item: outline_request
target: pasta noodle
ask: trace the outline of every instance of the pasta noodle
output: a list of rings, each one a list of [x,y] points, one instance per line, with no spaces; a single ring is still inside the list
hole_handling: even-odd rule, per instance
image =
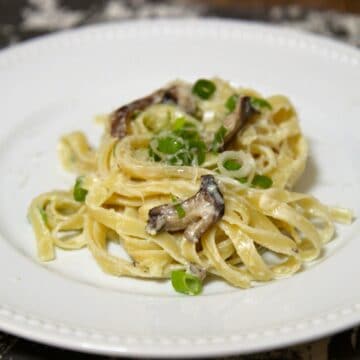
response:
[[[221,79],[215,78],[208,82],[217,89],[210,99],[203,99],[192,86],[191,96],[196,99],[196,111],[186,111],[185,101],[181,99],[176,103],[164,101],[150,104],[139,110],[127,124],[127,134],[121,137],[111,134],[115,113],[104,118],[105,131],[97,151],[91,148],[82,132],[75,132],[61,137],[59,149],[60,159],[66,169],[80,175],[74,189],[46,193],[34,198],[29,209],[29,215],[37,240],[38,257],[42,262],[55,259],[57,248],[72,250],[87,247],[103,271],[111,275],[147,278],[170,278],[173,271],[182,270],[191,271],[191,266],[223,279],[236,287],[248,288],[256,281],[267,281],[291,275],[299,270],[303,263],[319,258],[322,247],[334,237],[334,222],[350,223],[353,215],[348,210],[328,207],[309,195],[292,192],[291,188],[304,170],[307,157],[307,143],[301,132],[295,109],[285,96],[274,96],[264,99],[255,91],[247,89],[236,89]],[[183,201],[197,194],[204,174],[215,178],[224,200],[224,214],[204,232],[198,242],[189,241],[182,231],[159,231],[155,235],[147,230],[151,209],[174,202],[174,198]],[[227,144],[222,143],[231,129],[225,129],[223,138],[220,131],[231,114],[231,95],[236,99],[250,99],[253,113]],[[121,244],[129,258],[121,258],[110,253],[108,245],[112,242]],[[191,89],[191,85],[176,80],[170,89]],[[179,137],[179,125],[181,131],[190,131],[192,138]],[[210,146],[219,146],[217,151],[209,151]]]

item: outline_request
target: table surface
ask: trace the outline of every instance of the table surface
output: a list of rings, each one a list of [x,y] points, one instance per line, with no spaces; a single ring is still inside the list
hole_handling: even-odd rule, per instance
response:
[[[236,6],[235,0],[232,6],[220,7],[213,2],[199,1],[190,5],[188,1],[175,0],[171,1],[151,0],[0,0],[0,49],[27,39],[54,31],[100,22],[117,21],[134,18],[179,17],[200,17],[213,16],[263,21],[279,24],[336,38],[356,46],[360,47],[360,15],[339,13],[332,11],[317,11],[306,10],[297,5],[285,6],[272,6],[266,12],[263,7],[258,9],[252,6],[251,11],[243,6]],[[251,360],[270,359],[293,360],[302,359],[331,360],[340,359],[351,360],[360,359],[360,332],[355,328],[314,342],[269,352],[243,356],[235,356],[228,359],[242,359]],[[68,357],[72,359],[109,359],[104,357],[73,352],[42,345],[0,332],[0,359],[4,360],[47,359],[62,359]]]

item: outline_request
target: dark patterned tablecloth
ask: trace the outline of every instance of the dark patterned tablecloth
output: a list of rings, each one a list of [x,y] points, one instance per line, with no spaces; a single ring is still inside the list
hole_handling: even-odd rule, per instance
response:
[[[186,6],[183,1],[139,0],[0,0],[0,48],[43,34],[64,29],[81,26],[87,24],[136,18],[216,16],[265,21],[322,34],[345,41],[356,46],[360,47],[360,15],[342,14],[330,11],[324,12],[305,10],[296,5],[281,7],[273,7],[266,11],[252,7],[250,12],[236,6],[236,1],[232,7],[211,7],[204,2],[188,2]],[[309,343],[265,353],[242,356],[235,356],[230,359],[258,360],[262,359],[297,360],[333,360],[337,359],[351,360],[360,359],[360,333],[357,328],[348,330],[336,335]],[[34,360],[55,359],[109,359],[105,357],[84,354],[68,351],[35,343],[4,333],[0,332],[0,360],[21,360],[30,359]]]

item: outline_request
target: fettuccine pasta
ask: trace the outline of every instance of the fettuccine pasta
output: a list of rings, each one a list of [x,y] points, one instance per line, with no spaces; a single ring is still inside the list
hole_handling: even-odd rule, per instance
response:
[[[33,199],[28,213],[37,239],[38,258],[42,261],[55,260],[56,248],[75,250],[87,247],[102,270],[110,275],[146,278],[171,278],[176,291],[193,295],[201,291],[197,286],[210,273],[237,287],[248,288],[255,283],[277,279],[294,274],[307,262],[318,258],[324,245],[334,237],[334,222],[350,223],[353,215],[348,210],[326,206],[310,195],[292,192],[291,188],[304,170],[308,152],[307,143],[301,132],[296,111],[288,99],[280,95],[264,98],[253,90],[237,88],[216,77],[210,80],[202,79],[193,84],[176,81],[148,96],[126,105],[101,119],[105,126],[103,137],[97,149],[91,147],[83,133],[78,131],[64,136],[60,139],[59,150],[60,160],[66,169],[78,175],[74,188],[67,191],[56,191],[43,194]],[[110,242],[119,243],[129,256],[122,258],[109,252]]]

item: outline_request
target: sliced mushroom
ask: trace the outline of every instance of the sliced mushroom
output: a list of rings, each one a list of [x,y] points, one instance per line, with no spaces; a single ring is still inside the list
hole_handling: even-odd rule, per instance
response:
[[[161,89],[143,98],[134,101],[128,104],[121,107],[112,113],[111,120],[111,135],[120,139],[127,135],[127,127],[129,122],[138,111],[143,111],[148,107],[153,104],[160,103],[164,96],[164,90]]]
[[[152,208],[149,212],[149,216],[146,228],[146,231],[151,235],[155,235],[161,231],[166,231],[171,232],[185,230],[184,235],[187,240],[196,243],[198,242],[203,234],[224,215],[225,206],[223,196],[217,184],[213,175],[205,175],[201,177],[201,185],[199,191],[193,196],[178,204],[166,204]],[[181,206],[186,215],[180,218],[176,206]]]
[[[115,111],[113,113],[111,117],[111,135],[120,139],[127,135],[127,125],[137,113],[143,111],[151,105],[162,103],[174,103],[180,107],[186,112],[190,114],[194,114],[196,110],[196,105],[195,100],[191,93],[191,87],[184,83],[178,83],[167,87],[169,88],[160,89],[145,97],[134,101],[121,107]]]
[[[241,96],[237,101],[236,106],[233,112],[226,116],[223,123],[224,126],[227,131],[224,138],[224,145],[230,141],[246,123],[251,116],[257,112],[251,105],[250,96]]]
[[[163,98],[161,102],[163,103],[172,102],[176,104],[187,113],[191,115],[195,114],[197,109],[195,97],[192,95],[191,86],[185,83],[178,83],[166,89]]]

